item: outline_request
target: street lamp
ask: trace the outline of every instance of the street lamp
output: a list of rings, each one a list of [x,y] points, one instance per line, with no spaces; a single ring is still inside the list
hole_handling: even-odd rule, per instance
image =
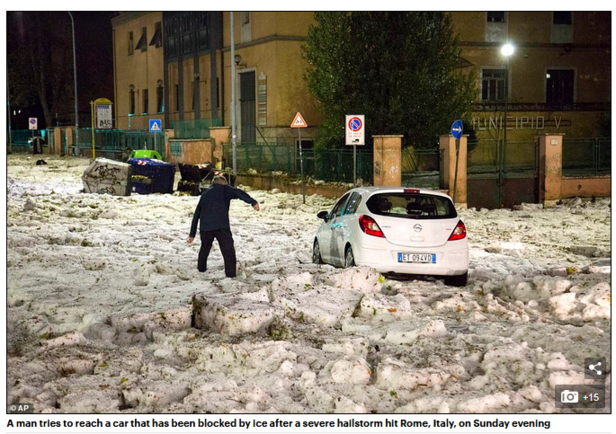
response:
[[[505,90],[504,88],[505,96],[504,125],[503,145],[501,155],[501,161],[499,175],[499,187],[502,187],[504,179],[504,167],[506,159],[507,141],[507,122],[508,112],[509,74],[510,70],[509,65],[509,58],[515,52],[515,48],[511,43],[507,43],[501,47],[501,54],[506,58]],[[500,201],[500,207],[502,207],[502,194],[499,194]]]
[[[69,11],[68,13],[71,19],[72,33],[73,55],[74,81],[74,95],[75,125],[75,155],[79,157],[79,131],[78,108],[77,78],[76,55],[75,32],[73,15]]]

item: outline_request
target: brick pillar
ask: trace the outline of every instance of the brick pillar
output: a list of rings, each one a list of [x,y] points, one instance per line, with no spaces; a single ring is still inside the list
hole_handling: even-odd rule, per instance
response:
[[[374,146],[374,170],[373,185],[378,186],[400,186],[402,182],[401,179],[401,143],[402,135],[380,135],[373,136]]]
[[[539,140],[539,201],[547,208],[555,205],[560,198],[561,193],[562,173],[562,144],[563,134],[547,134],[542,136],[538,136]]]
[[[74,144],[74,127],[70,126],[71,127],[66,127],[65,131],[66,145],[66,156],[70,156],[74,155],[72,147]],[[90,157],[91,155],[91,148],[90,150]]]
[[[456,158],[456,139],[451,135],[441,135],[439,139],[439,147],[441,152],[443,187],[454,201],[455,204],[466,208],[467,200],[467,141],[468,135],[463,135],[460,139],[458,157]],[[456,166],[456,159],[458,165],[457,172],[457,183],[455,182]],[[454,186],[456,191],[454,196]]]
[[[54,136],[53,143],[53,148],[52,153],[56,155],[61,155],[62,145],[63,147],[62,138],[62,133],[60,127],[56,127],[55,129],[54,127],[53,138]]]
[[[165,161],[170,162],[175,162],[175,158],[171,153],[171,144],[170,140],[174,138],[175,136],[175,130],[173,129],[164,129],[165,136],[164,153],[163,157]]]

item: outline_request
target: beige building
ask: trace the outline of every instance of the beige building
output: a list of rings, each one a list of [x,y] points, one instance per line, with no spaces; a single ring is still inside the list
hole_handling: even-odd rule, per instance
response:
[[[300,112],[311,127],[317,126],[322,120],[313,97],[308,92],[303,77],[306,65],[302,58],[300,46],[305,42],[310,24],[315,24],[313,12],[234,12],[235,59],[230,58],[230,12],[135,12],[124,13],[113,19],[115,84],[115,119],[117,129],[148,129],[148,119],[163,118],[165,128],[192,128],[198,132],[200,126],[230,125],[231,95],[231,61],[236,64],[236,112],[238,140],[245,143],[294,141],[296,133],[288,128],[296,112]],[[475,68],[478,74],[476,106],[473,115],[473,125],[479,137],[500,138],[506,124],[509,138],[527,139],[542,133],[563,133],[570,137],[593,137],[598,135],[601,116],[610,106],[611,82],[611,17],[609,12],[451,12],[455,30],[459,35],[462,54],[468,68]],[[507,61],[499,51],[505,42],[511,42],[516,49]],[[305,137],[314,137],[315,128],[308,128]]]

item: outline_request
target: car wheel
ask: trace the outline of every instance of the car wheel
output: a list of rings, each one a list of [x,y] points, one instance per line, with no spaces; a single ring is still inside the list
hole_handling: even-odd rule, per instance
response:
[[[466,286],[468,279],[468,273],[465,273],[462,275],[446,277],[445,280],[445,284],[452,286],[454,286],[461,287]]]
[[[313,252],[312,259],[313,263],[318,264],[322,264],[324,263],[321,256],[320,252],[320,248],[318,242],[319,241],[315,239],[313,246]]]
[[[345,253],[345,260],[344,264],[345,268],[349,268],[355,266],[355,262],[353,253],[352,248],[351,246],[348,246]]]

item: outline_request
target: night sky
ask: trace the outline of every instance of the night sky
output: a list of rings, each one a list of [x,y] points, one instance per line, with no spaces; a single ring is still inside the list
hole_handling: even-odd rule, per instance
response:
[[[103,97],[113,101],[113,56],[111,18],[117,15],[117,12],[72,12],[75,22],[75,34],[77,58],[77,72],[80,125],[89,126],[90,101]],[[30,12],[7,12],[7,51],[23,49],[20,45],[20,33],[27,32],[28,28],[21,17]],[[43,112],[40,103],[36,102],[33,106],[22,108],[22,114],[11,117],[12,129],[27,129],[28,117],[37,117],[39,121],[39,128],[45,127]],[[49,13],[51,31],[65,32],[68,30],[70,36],[71,22],[69,13],[55,11]],[[72,39],[68,38],[65,49],[70,55],[71,93],[72,98],[73,81],[72,56]],[[7,69],[11,70],[11,63],[7,61]],[[73,114],[68,112],[65,117]]]

